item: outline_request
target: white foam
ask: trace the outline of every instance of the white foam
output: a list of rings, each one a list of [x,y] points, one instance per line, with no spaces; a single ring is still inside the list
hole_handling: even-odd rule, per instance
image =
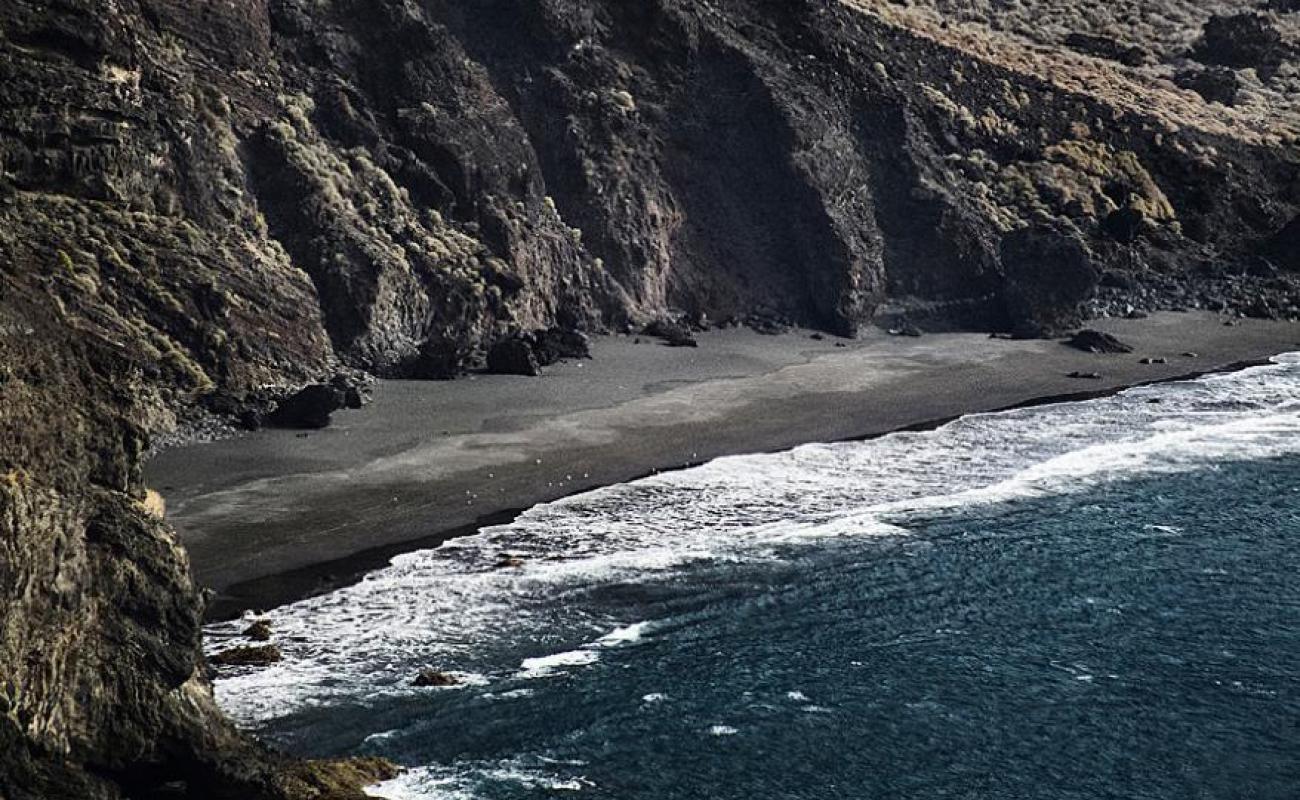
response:
[[[672,580],[701,563],[771,561],[830,537],[900,536],[919,518],[952,509],[1078,491],[1109,481],[1188,470],[1224,461],[1256,459],[1300,452],[1300,354],[1290,354],[1270,365],[1193,381],[1144,387],[1096,400],[968,416],[931,431],[898,433],[868,441],[806,445],[783,453],[728,457],[695,467],[593,491],[530,509],[512,522],[423,551],[406,554],[352,586],[268,612],[283,662],[217,680],[218,699],[242,724],[253,726],[308,708],[409,691],[410,676],[428,664],[493,680],[544,676],[593,664],[610,648],[633,646],[649,634],[672,635],[654,623],[583,616],[581,599],[593,588],[616,582]],[[237,641],[246,621],[210,626],[206,645],[215,651]],[[493,569],[502,551],[516,554],[529,564],[523,571]],[[553,655],[519,659],[549,647],[563,651]],[[591,630],[611,631],[592,641]]]
[[[731,726],[718,724],[710,727],[707,731],[708,735],[716,737],[724,737],[736,735],[739,732],[737,728]]]
[[[600,638],[594,645],[601,647],[614,647],[636,643],[640,641],[644,635],[650,628],[652,623],[647,621],[636,623],[619,628]]]
[[[460,764],[450,768],[426,767],[407,770],[395,778],[366,789],[368,795],[393,800],[471,800],[481,796],[476,790],[481,783],[541,790],[548,793],[577,792],[596,787],[594,783],[584,776],[562,776],[539,766],[531,761],[567,766],[582,766],[581,762],[563,762],[537,758],[525,763],[523,759],[513,759],[492,763],[472,763]]]
[[[525,659],[521,665],[519,677],[528,678],[550,677],[563,668],[588,666],[599,660],[599,654],[590,648],[564,652],[547,656]]]

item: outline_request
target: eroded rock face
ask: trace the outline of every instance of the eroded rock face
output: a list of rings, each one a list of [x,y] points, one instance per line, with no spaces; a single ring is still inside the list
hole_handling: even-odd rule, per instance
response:
[[[764,328],[800,323],[847,335],[872,322],[883,303],[924,327],[1026,328],[1041,332],[1072,323],[1096,286],[1095,266],[1122,267],[1126,279],[1101,287],[1125,302],[1190,302],[1212,290],[1222,308],[1286,314],[1296,299],[1291,276],[1253,277],[1244,266],[1300,211],[1292,140],[1218,116],[1176,125],[1152,111],[1196,103],[1190,91],[1165,104],[1163,89],[1122,90],[1027,49],[985,50],[942,29],[895,18],[902,6],[817,0],[419,0],[239,0],[217,3],[0,0],[0,669],[0,795],[10,798],[149,796],[165,787],[215,797],[288,797],[316,779],[284,777],[284,762],[237,737],[212,704],[198,649],[200,602],[172,533],[147,506],[138,468],[151,436],[176,428],[179,412],[198,406],[256,424],[276,399],[345,371],[447,379],[482,364],[488,346],[515,331],[639,326],[677,310],[690,319],[762,319]],[[1142,235],[1108,236],[1104,223],[1123,208]],[[1090,39],[1085,49],[1138,60]],[[323,780],[367,773],[343,768]]]

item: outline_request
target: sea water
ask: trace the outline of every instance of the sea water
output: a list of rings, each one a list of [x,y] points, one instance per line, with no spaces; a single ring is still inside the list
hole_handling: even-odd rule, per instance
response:
[[[722,460],[537,506],[512,523],[397,559],[352,587],[270,611],[283,663],[231,674],[217,681],[218,699],[238,720],[278,746],[307,755],[381,754],[410,768],[374,792],[392,798],[899,798],[1300,798],[1300,354],[1263,367],[1131,390],[1108,398],[966,417],[934,430]],[[425,667],[454,672],[459,686],[416,689],[411,678]],[[212,650],[240,641],[238,620],[208,630]],[[496,568],[504,553],[524,559],[518,569]]]

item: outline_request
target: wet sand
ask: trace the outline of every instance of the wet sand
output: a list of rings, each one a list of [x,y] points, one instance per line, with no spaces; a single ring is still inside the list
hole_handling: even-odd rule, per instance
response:
[[[668,348],[649,338],[595,337],[594,360],[554,365],[540,378],[479,375],[453,382],[383,381],[366,409],[336,413],[333,427],[314,433],[272,430],[165,451],[146,465],[147,480],[167,498],[168,515],[188,549],[198,583],[218,591],[209,613],[218,617],[271,606],[343,583],[401,553],[510,518],[517,510],[584,490],[731,454],[779,450],[809,442],[864,437],[977,412],[1213,371],[1300,348],[1300,324],[1245,320],[1231,328],[1209,313],[1165,313],[1142,320],[1104,320],[1093,324],[1136,347],[1132,355],[1085,354],[1053,341],[1007,341],[980,334],[935,334],[909,339],[872,331],[857,340],[811,339],[808,330],[770,337],[739,329],[701,334],[699,349]],[[1102,374],[1100,381],[1066,377],[1075,370]],[[1142,365],[1143,357],[1165,357],[1167,364]]]

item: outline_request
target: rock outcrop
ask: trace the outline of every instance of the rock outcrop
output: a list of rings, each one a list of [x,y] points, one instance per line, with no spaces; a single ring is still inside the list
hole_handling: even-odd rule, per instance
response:
[[[816,0],[311,0],[0,1],[0,676],[0,794],[7,798],[311,797],[376,777],[385,770],[332,766],[315,775],[239,737],[214,706],[198,647],[203,606],[180,549],[139,476],[150,442],[206,413],[258,423],[276,400],[342,372],[447,379],[481,364],[489,346],[518,330],[596,331],[670,318],[783,320],[850,336],[887,308],[920,326],[1052,332],[1100,309],[1199,304],[1276,315],[1297,315],[1297,276],[1271,269],[1281,232],[1300,210],[1295,120],[1283,98],[1295,50],[1288,22],[1199,34],[1210,13],[1167,0],[1188,21],[1178,42],[1081,29],[1070,51],[1061,32],[1031,29],[1050,0],[1020,3],[1003,31],[978,20],[987,3],[961,3],[964,23],[947,25],[945,0],[912,3]],[[1246,81],[1234,108],[1212,104],[1168,81],[1190,49]],[[547,351],[579,352],[575,341],[540,339]],[[1260,97],[1277,103],[1277,115],[1258,114]]]

